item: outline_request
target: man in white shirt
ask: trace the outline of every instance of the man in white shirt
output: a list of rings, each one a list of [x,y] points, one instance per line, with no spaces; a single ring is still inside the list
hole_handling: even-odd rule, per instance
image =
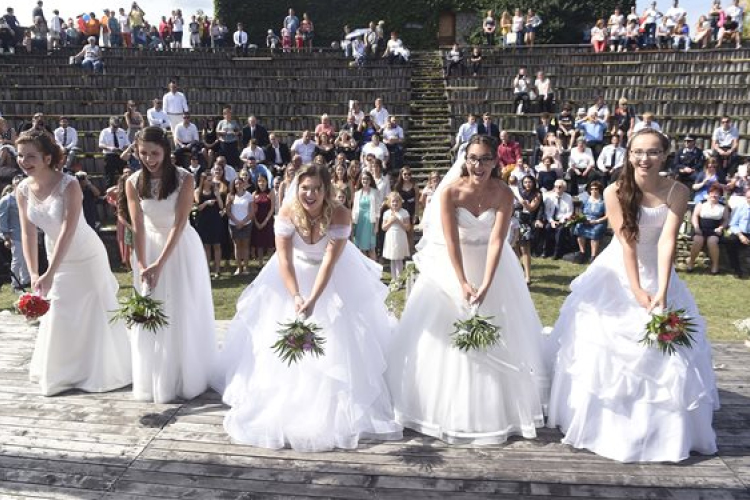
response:
[[[175,146],[175,150],[174,154],[176,159],[177,164],[186,168],[188,167],[190,157],[199,155],[201,150],[202,144],[200,140],[200,136],[196,125],[191,122],[189,113],[184,113],[182,122],[175,127],[173,134],[173,138]]]
[[[670,28],[674,28],[677,24],[680,19],[686,15],[685,9],[679,7],[679,0],[674,0],[671,8],[667,10],[664,16],[667,18],[666,25]]]
[[[162,103],[163,110],[168,116],[170,123],[170,128],[174,131],[177,125],[181,124],[183,113],[190,112],[186,98],[183,93],[178,91],[177,81],[171,80],[168,85],[168,92],[163,96]]]
[[[642,120],[636,123],[632,131],[632,135],[639,131],[648,128],[652,129],[658,132],[661,132],[661,128],[659,124],[654,119],[653,113],[649,112],[645,112],[642,116]]]
[[[236,169],[232,166],[227,164],[227,160],[225,156],[217,156],[214,165],[220,166],[224,171],[224,176],[230,187],[238,175]]]
[[[259,175],[264,175],[268,181],[268,186],[273,186],[273,175],[269,168],[263,164],[258,162],[258,160],[253,156],[248,156],[244,161],[245,168],[247,171],[254,185],[257,185]]]
[[[606,187],[612,179],[616,179],[619,175],[621,171],[620,169],[624,166],[626,150],[620,146],[620,139],[618,135],[614,134],[611,139],[611,143],[603,148],[597,160],[597,165],[599,172],[599,178]]]
[[[170,128],[170,121],[169,117],[163,109],[161,99],[155,98],[157,99],[153,99],[153,106],[147,110],[147,119],[149,123],[149,126],[155,126],[161,128],[165,131]]]
[[[721,119],[721,125],[715,129],[712,135],[712,149],[719,162],[719,167],[721,168],[724,175],[731,171],[733,165],[736,158],[736,153],[739,141],[739,133],[737,128],[731,124],[731,119],[725,115]]]
[[[384,168],[387,164],[389,157],[389,152],[386,146],[380,140],[380,135],[376,133],[371,136],[371,141],[364,145],[361,151],[360,161],[363,165],[367,156],[372,155],[383,163]]]
[[[372,119],[374,126],[379,133],[383,127],[384,128],[388,120],[389,116],[387,109],[383,106],[382,102],[382,98],[377,98],[375,101],[375,107],[370,111],[370,115]]]
[[[572,217],[574,210],[573,200],[571,195],[565,192],[567,185],[563,179],[557,179],[554,184],[554,190],[545,194],[544,199],[544,215],[545,219],[544,232],[545,236],[544,247],[544,258],[552,257],[556,260],[560,259],[565,252],[568,239],[569,232],[564,223]]]
[[[237,29],[233,35],[233,39],[235,48],[235,55],[238,57],[247,57],[248,51],[248,35],[243,29],[242,23],[237,23]]]
[[[404,131],[398,124],[396,116],[390,116],[387,125],[383,130],[383,142],[387,147],[389,154],[392,159],[391,163],[392,170],[400,170],[403,165],[403,151]]]
[[[64,21],[59,14],[59,10],[53,10],[53,15],[50,19],[48,23],[48,34],[49,38],[48,43],[48,50],[58,49],[60,48],[60,44],[62,28]]]
[[[478,126],[476,122],[476,116],[471,112],[467,117],[467,121],[459,127],[455,140],[454,150],[456,151],[460,148],[461,144],[466,143],[474,135],[478,133]]]
[[[734,21],[738,23],[739,31],[742,32],[744,24],[744,8],[740,4],[739,0],[734,0],[732,5],[725,9],[725,14],[729,17]]]
[[[127,134],[120,126],[120,118],[116,116],[112,116],[109,120],[109,126],[100,132],[99,141],[99,147],[104,154],[105,170],[105,175],[108,187],[116,184],[118,179],[122,172],[125,162],[120,157],[121,153],[131,144]]]
[[[304,130],[301,139],[295,140],[291,147],[292,154],[299,154],[304,165],[311,164],[313,160],[315,151],[316,145],[311,139],[311,132],[308,130]]]
[[[598,119],[608,124],[610,116],[610,111],[605,101],[603,96],[598,96],[594,104],[588,109],[587,114],[588,115],[595,111]]]
[[[66,153],[65,169],[70,170],[74,162],[77,155],[81,150],[81,149],[77,147],[78,137],[76,129],[69,126],[68,117],[62,116],[59,121],[59,126],[54,132],[55,141]]]
[[[575,148],[571,149],[569,161],[569,166],[567,172],[570,179],[570,193],[575,196],[579,194],[579,184],[586,184],[595,178],[596,162],[593,155],[592,149],[588,147],[584,137],[579,137]]]
[[[659,20],[662,16],[662,13],[656,8],[657,2],[653,1],[648,9],[645,10],[643,14],[644,20],[643,24],[645,31],[645,47],[656,47],[656,27]]]

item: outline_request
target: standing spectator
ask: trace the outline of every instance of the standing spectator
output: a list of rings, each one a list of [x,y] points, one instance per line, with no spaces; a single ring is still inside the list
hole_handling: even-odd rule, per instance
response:
[[[297,30],[300,24],[299,18],[295,14],[294,10],[291,7],[288,11],[288,14],[285,18],[283,22],[283,28],[287,29],[291,37],[295,37]]]
[[[117,20],[119,24],[123,42],[124,47],[131,47],[133,43],[132,35],[132,31],[130,25],[130,17],[125,13],[124,8],[120,8],[117,16]]]
[[[334,136],[336,132],[335,128],[332,124],[329,115],[325,112],[320,118],[320,122],[315,128],[314,134],[316,138],[323,133],[327,133],[330,137]]]
[[[586,189],[589,195],[583,204],[582,212],[586,219],[585,221],[577,224],[573,229],[573,233],[576,237],[579,249],[577,256],[577,261],[582,262],[586,252],[586,241],[590,241],[591,250],[590,255],[590,262],[593,262],[598,255],[601,241],[604,237],[607,226],[607,218],[605,204],[603,196],[604,186],[601,182],[594,180]]]
[[[380,161],[383,165],[387,164],[389,157],[389,153],[387,148],[380,140],[380,135],[376,133],[371,136],[371,141],[365,144],[362,148],[360,161],[364,162],[366,157],[372,155],[375,159]],[[375,176],[375,180],[377,181],[379,177]]]
[[[500,135],[500,131],[498,125],[494,123],[489,112],[484,112],[482,118],[482,122],[478,124],[477,129],[477,134],[488,135],[493,137],[499,141]]]
[[[455,144],[453,150],[458,151],[461,145],[468,142],[470,138],[478,132],[478,127],[476,121],[476,116],[472,113],[468,113],[466,122],[460,126],[455,139]]]
[[[592,46],[595,53],[600,53],[605,51],[607,38],[607,33],[603,19],[597,19],[595,26],[591,30],[591,35],[590,37]]]
[[[165,131],[170,128],[170,121],[169,117],[162,107],[162,99],[155,98],[152,102],[154,106],[147,110],[147,119],[149,123],[149,126],[155,126],[160,128]]]
[[[314,157],[316,145],[314,141],[312,141],[312,133],[308,130],[304,130],[300,139],[295,140],[291,147],[291,153],[294,155],[299,155],[303,165],[311,164]]]
[[[472,53],[470,57],[470,61],[472,73],[472,77],[477,77],[481,70],[482,56],[481,52],[479,48],[475,46],[472,50]]]
[[[650,6],[643,14],[643,20],[642,25],[644,29],[644,47],[648,48],[652,48],[656,46],[656,40],[655,35],[658,21],[663,15],[656,7],[656,1],[652,1]]]
[[[200,49],[201,45],[200,31],[201,25],[197,20],[195,15],[191,16],[191,21],[188,26],[189,34],[190,32],[190,44],[193,51]]]
[[[507,131],[504,130],[500,132],[500,142],[497,149],[497,155],[498,165],[501,171],[512,169],[518,160],[522,158],[521,148],[518,142],[511,140]]]
[[[46,20],[44,16],[43,9],[43,0],[38,0],[35,7],[32,10],[32,22],[35,24],[40,21],[46,24]]]
[[[303,13],[303,18],[300,24],[299,30],[302,32],[303,42],[306,47],[308,51],[312,51],[313,42],[314,36],[314,26],[312,21],[307,13]]]
[[[145,13],[135,1],[131,4],[131,9],[129,15],[129,23],[131,31],[133,46],[138,46],[143,44],[144,37],[143,39],[142,33],[145,23],[145,18],[144,20]]]
[[[376,237],[380,211],[381,201],[380,196],[371,173],[366,171],[361,174],[358,188],[354,196],[352,211],[352,219],[354,226],[353,232],[355,245],[364,253],[368,255],[372,260],[376,260],[376,245],[377,241]]]
[[[53,12],[53,17],[49,20],[48,27],[48,35],[49,37],[48,50],[55,50],[59,49],[61,45],[62,29],[64,22],[62,18],[59,14],[59,10],[55,9]]]
[[[523,45],[524,39],[524,32],[525,20],[521,10],[517,8],[514,15],[512,19],[511,33],[512,37],[509,36],[509,44],[514,45],[517,47]]]
[[[538,71],[536,79],[534,83],[536,90],[539,110],[540,112],[553,113],[554,111],[554,92],[549,78],[545,75],[543,71]]]
[[[188,102],[184,94],[178,90],[178,86],[175,80],[170,80],[168,84],[168,92],[164,94],[162,101],[162,105],[164,112],[168,115],[171,130],[174,131],[175,127],[182,121],[183,114],[189,112]]]
[[[17,29],[18,27],[16,19],[13,13],[13,9],[9,7],[6,14],[0,18],[0,54],[6,51],[12,54],[14,53],[17,40]]]
[[[558,140],[554,132],[549,132],[545,137],[539,149],[541,158],[549,157],[553,158],[555,171],[556,170],[559,174],[562,178],[564,171],[562,161],[562,149]]]
[[[597,166],[599,171],[598,175],[605,187],[614,179],[618,178],[625,161],[626,149],[620,145],[620,137],[616,134],[611,136],[611,143],[603,148],[597,160]]]
[[[102,56],[100,47],[96,43],[96,39],[93,35],[88,38],[88,45],[84,46],[82,50],[74,58],[83,58],[81,65],[85,70],[100,74],[103,72],[103,67]]]
[[[694,234],[689,257],[686,267],[687,272],[692,272],[697,257],[705,244],[708,250],[708,254],[711,261],[711,275],[719,274],[719,241],[728,225],[730,210],[719,201],[723,193],[722,185],[714,184],[708,189],[707,199],[700,203],[696,203],[691,220]]]
[[[233,275],[248,274],[249,258],[249,248],[254,217],[254,213],[253,194],[247,191],[248,185],[245,179],[241,176],[234,180],[234,188],[228,197],[227,206],[230,234],[234,244],[235,260],[238,267]]]
[[[316,139],[316,143],[315,158],[322,158],[327,166],[331,166],[336,155],[334,142],[331,139],[331,135],[324,131],[319,134]]]
[[[391,169],[396,170],[400,169],[403,165],[403,153],[404,133],[403,128],[399,125],[396,116],[390,116],[387,125],[383,131],[383,142],[387,147],[391,161]]]
[[[219,142],[219,150],[221,155],[225,157],[230,166],[236,166],[240,165],[240,161],[238,144],[241,138],[241,130],[238,123],[233,119],[232,112],[232,107],[229,105],[225,105],[222,111],[223,119],[217,124],[217,134]]]
[[[397,281],[403,268],[403,260],[410,255],[410,245],[408,239],[408,233],[410,232],[412,225],[409,218],[409,213],[403,207],[403,201],[398,192],[393,192],[388,195],[386,202],[389,208],[383,213],[382,222],[382,230],[385,232],[383,250],[383,258],[390,261],[391,282]]]
[[[120,128],[120,118],[116,116],[112,116],[109,120],[109,127],[102,130],[99,136],[99,147],[102,151],[104,155],[105,176],[107,181],[107,187],[114,186],[122,172],[125,162],[119,157],[122,153],[130,144],[128,136],[124,130]]]
[[[211,267],[211,257],[213,251],[213,269],[212,278],[219,278],[221,271],[222,245],[222,219],[221,212],[224,208],[220,185],[213,182],[212,177],[203,172],[200,179],[200,183],[194,194],[194,201],[197,210],[196,219],[196,230],[203,245],[209,267]]]
[[[541,18],[530,8],[527,12],[524,28],[524,43],[529,46],[533,48],[535,41],[535,34],[538,29],[542,23]]]
[[[389,113],[383,105],[382,98],[378,97],[375,101],[375,106],[370,112],[370,116],[372,119],[373,124],[378,132],[385,126],[387,122],[389,117]]]
[[[237,23],[237,29],[233,35],[233,39],[235,51],[235,56],[240,57],[247,57],[248,53],[248,34],[244,31],[242,23]]]
[[[727,251],[730,263],[737,278],[744,278],[745,275],[740,264],[739,254],[742,247],[746,251],[750,250],[750,188],[745,193],[745,203],[737,207],[732,213],[729,225],[729,235],[726,239],[727,247]]]
[[[620,143],[624,148],[627,144],[627,140],[635,125],[636,117],[633,108],[628,105],[628,100],[622,96],[619,100],[613,115],[613,121],[611,135],[618,135],[620,138]]]
[[[642,120],[636,123],[632,129],[631,135],[644,129],[649,128],[661,133],[661,128],[659,124],[654,119],[654,114],[650,112],[645,112],[642,116]]]
[[[130,142],[134,142],[137,134],[144,128],[144,120],[142,115],[138,110],[135,102],[130,99],[127,103],[127,108],[124,117],[125,124]]]
[[[684,136],[684,144],[683,148],[678,149],[675,155],[672,170],[675,179],[689,187],[694,184],[697,176],[703,170],[705,158],[703,150],[696,146],[696,139],[691,135]]]
[[[0,234],[4,243],[5,247],[11,251],[11,259],[10,270],[12,274],[12,287],[14,292],[19,293],[25,288],[29,286],[31,281],[30,274],[26,265],[23,253],[21,229],[18,206],[16,198],[16,190],[23,177],[19,175],[14,177],[8,193],[3,195],[0,201]]]
[[[255,211],[253,234],[251,241],[251,245],[258,261],[259,266],[263,267],[266,253],[271,254],[274,247],[274,198],[272,195],[271,182],[265,174],[261,173],[256,178],[256,184],[257,188],[253,195],[254,213]]]
[[[544,250],[543,255],[545,258],[552,257],[556,260],[561,259],[568,246],[568,239],[569,231],[566,227],[566,223],[572,216],[574,212],[573,200],[570,194],[565,192],[567,186],[565,180],[557,180],[554,184],[554,191],[545,194],[543,202],[544,204]]]
[[[680,20],[684,19],[686,15],[686,10],[679,6],[679,0],[673,0],[672,7],[670,7],[664,15],[664,19],[666,19],[666,24],[670,29],[674,30],[678,24]]]
[[[507,10],[504,10],[500,17],[501,41],[504,49],[510,44],[509,37],[512,33],[512,29],[513,23],[512,18],[510,14]]]
[[[719,161],[719,168],[725,173],[733,174],[733,169],[736,158],[736,153],[739,142],[739,130],[733,125],[729,116],[725,115],[721,119],[721,125],[715,129],[712,135],[712,147],[713,153]]]
[[[581,121],[576,128],[577,128],[585,140],[586,144],[592,151],[594,160],[597,159],[604,145],[604,136],[607,129],[606,122],[600,119],[596,111],[592,109],[590,109],[585,120]]]
[[[181,11],[179,8],[172,20],[173,46],[174,49],[181,49],[182,45],[184,26],[184,22]]]
[[[748,175],[748,171],[750,167],[750,159],[744,164],[739,166],[736,173],[728,183],[726,187],[729,207],[734,210],[745,202],[745,193],[750,187],[750,178]]]
[[[266,46],[269,50],[272,55],[280,48],[281,42],[278,36],[274,33],[273,29],[269,29],[267,32],[266,42]]]
[[[204,148],[203,153],[207,165],[212,165],[216,156],[220,154],[217,130],[218,118],[210,116],[205,119],[203,128],[201,132],[202,140]]]
[[[200,154],[202,148],[202,144],[198,130],[196,125],[191,122],[189,113],[184,113],[182,122],[177,125],[173,133],[173,138],[175,146],[174,156],[177,164],[186,168],[189,163],[189,159]]]
[[[110,43],[112,47],[123,47],[123,42],[122,33],[119,21],[115,11],[111,10],[108,16],[107,24],[110,34]]]
[[[110,14],[109,9],[104,9],[104,13],[100,21],[101,33],[101,40],[102,46],[108,48],[112,46],[111,41],[111,32],[109,24]]]
[[[79,171],[74,175],[79,182],[83,197],[82,204],[82,213],[87,224],[93,229],[98,232],[101,224],[99,220],[99,216],[97,206],[97,200],[101,197],[101,193],[97,187],[92,184],[85,171]]]
[[[488,10],[485,18],[483,22],[483,32],[485,37],[486,45],[492,48],[495,44],[495,35],[497,27],[496,19],[492,10]]]
[[[77,146],[78,140],[78,134],[75,128],[69,126],[69,121],[67,117],[61,116],[59,122],[59,127],[54,132],[55,142],[64,150],[66,155],[65,166],[66,170],[71,171],[77,155],[82,150]]]
[[[530,90],[530,83],[526,74],[526,68],[520,67],[518,74],[513,79],[514,106],[517,115],[522,115],[528,111],[528,105],[530,98],[529,92]]]
[[[542,194],[537,185],[535,177],[531,175],[526,175],[521,179],[518,190],[514,190],[515,199],[514,204],[514,214],[519,222],[519,233],[518,247],[527,285],[531,283],[530,271],[532,246],[535,242],[538,230],[543,227],[542,216]]]
[[[619,7],[616,7],[613,14],[609,18],[607,24],[607,28],[611,30],[612,28],[625,25],[626,20],[624,16],[623,16]]]

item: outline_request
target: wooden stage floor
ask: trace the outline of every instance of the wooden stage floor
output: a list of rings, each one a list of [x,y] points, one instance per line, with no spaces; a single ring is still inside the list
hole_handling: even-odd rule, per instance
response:
[[[722,408],[714,418],[720,446],[719,457],[693,457],[681,464],[620,464],[560,444],[561,435],[556,430],[542,429],[537,440],[515,439],[501,446],[475,448],[451,446],[409,431],[400,442],[363,442],[357,450],[304,455],[290,450],[275,451],[231,444],[221,426],[225,408],[213,391],[187,403],[154,405],[132,401],[128,390],[104,394],[67,393],[50,399],[36,395],[37,388],[27,380],[35,330],[16,316],[2,315],[0,319],[0,498],[129,499],[158,498],[208,499],[296,498],[304,497],[354,499],[528,499],[575,498],[717,500],[750,498],[750,350],[739,344],[714,345]]]

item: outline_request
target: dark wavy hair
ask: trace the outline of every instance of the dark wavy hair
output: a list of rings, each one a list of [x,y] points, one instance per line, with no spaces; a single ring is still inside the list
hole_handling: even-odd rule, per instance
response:
[[[162,171],[161,180],[158,191],[157,200],[165,199],[177,189],[178,185],[177,169],[171,160],[171,146],[168,138],[166,132],[159,127],[150,126],[143,129],[136,140],[138,144],[146,142],[154,143],[158,145],[163,149],[164,155],[164,159],[162,165]],[[141,199],[151,198],[151,175],[147,167],[142,166],[137,186],[139,195]]]
[[[21,133],[16,140],[16,146],[23,144],[31,144],[41,152],[45,156],[51,156],[50,168],[54,169],[61,164],[64,155],[62,150],[56,143],[51,135],[44,130],[31,129]]]
[[[628,142],[626,154],[626,159],[622,174],[617,182],[617,197],[621,207],[623,218],[623,222],[621,230],[623,235],[627,241],[637,241],[639,236],[639,228],[638,226],[643,195],[642,191],[635,181],[635,168],[630,159],[632,146],[636,138],[649,135],[657,137],[660,143],[664,156],[668,155],[670,148],[670,142],[667,136],[650,128],[645,128],[633,135]]]
[[[468,150],[473,145],[480,145],[488,147],[490,149],[492,158],[496,159],[497,155],[498,141],[492,136],[481,134],[475,134],[467,141],[464,156],[464,160],[468,155]],[[499,178],[500,174],[498,166],[496,165],[491,169],[490,177],[495,178]],[[464,161],[461,170],[461,177],[468,177],[469,173]]]

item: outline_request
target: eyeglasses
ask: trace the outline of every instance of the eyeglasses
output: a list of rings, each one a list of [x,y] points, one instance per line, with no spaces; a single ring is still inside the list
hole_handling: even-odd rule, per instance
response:
[[[487,156],[481,157],[470,156],[465,159],[467,164],[472,166],[476,166],[480,164],[489,165],[495,163],[495,158]]]
[[[651,158],[655,158],[659,156],[663,153],[663,150],[659,150],[653,149],[655,150],[633,150],[630,152],[633,157],[638,158],[648,157]]]

